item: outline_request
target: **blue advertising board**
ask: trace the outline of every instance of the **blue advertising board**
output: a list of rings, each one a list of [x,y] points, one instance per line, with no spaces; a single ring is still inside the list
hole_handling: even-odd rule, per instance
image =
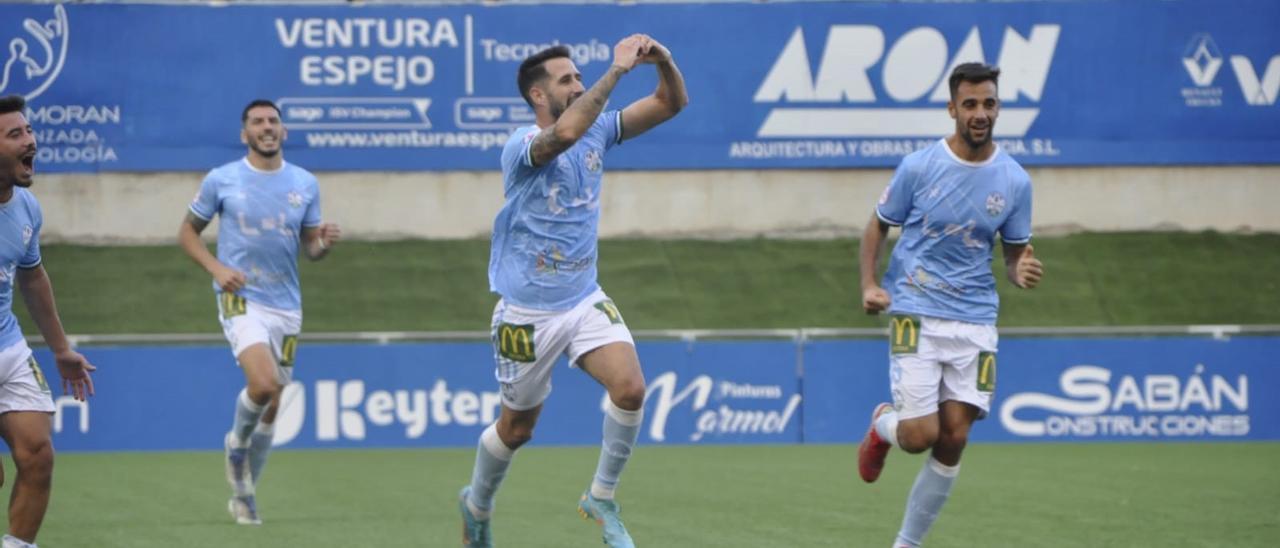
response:
[[[482,429],[496,418],[501,400],[493,373],[491,346],[483,343],[436,343],[428,344],[362,345],[302,344],[298,351],[294,381],[284,392],[276,424],[276,444],[300,448],[333,447],[433,447],[473,445]],[[244,382],[227,347],[114,347],[83,350],[99,369],[95,379],[98,395],[83,403],[66,396],[56,398],[55,443],[59,450],[144,450],[207,449],[219,447],[232,415],[235,399]],[[795,345],[782,341],[735,343],[644,342],[639,347],[648,377],[648,408],[642,443],[799,443],[801,398],[795,371]],[[537,435],[538,444],[575,445],[598,443],[605,395],[600,385],[562,359],[553,378],[553,391],[542,412]],[[53,363],[45,350],[36,354],[41,363]]]
[[[1280,399],[1263,397],[1280,389],[1280,337],[1238,337],[1228,341],[1174,337],[1107,339],[1010,338],[1001,343],[995,402],[989,417],[973,428],[974,441],[1049,441],[1280,440]],[[637,348],[646,372],[648,392],[641,444],[853,443],[862,437],[873,405],[888,399],[887,346],[884,340],[639,342]],[[418,344],[304,344],[299,349],[294,381],[285,391],[276,424],[276,445],[294,448],[359,447],[462,447],[474,445],[478,435],[498,414],[501,399],[492,372],[492,348],[486,343],[422,343]],[[100,368],[95,378],[99,394],[82,404],[66,396],[56,397],[55,444],[61,451],[216,449],[230,424],[235,397],[244,384],[227,348],[219,346],[185,347],[90,347],[82,350]],[[593,379],[560,360],[536,435],[539,445],[590,445],[598,443],[605,393]],[[51,364],[47,351],[40,350],[37,359]]]
[[[277,99],[289,129],[288,158],[312,170],[497,170],[502,146],[513,127],[531,124],[534,117],[515,87],[519,61],[548,45],[565,44],[589,85],[610,65],[613,44],[630,33],[646,32],[670,47],[687,80],[691,103],[678,117],[611,154],[610,168],[671,169],[886,167],[951,131],[946,75],[958,62],[981,61],[1000,65],[1002,110],[994,131],[1003,148],[1028,165],[1280,164],[1280,35],[1273,28],[1280,15],[1280,3],[1263,0],[1137,0],[1126,2],[822,2],[605,5],[298,5],[0,4],[0,40],[9,45],[0,76],[0,94],[20,93],[30,99],[29,117],[39,137],[38,169],[56,172],[207,170],[244,153],[238,138],[240,109],[252,98]],[[624,77],[611,99],[619,109],[654,89],[655,70],[644,66]]]
[[[1204,338],[1162,337],[1102,339],[1011,338],[1001,340],[995,394],[990,415],[972,429],[971,440],[980,441],[1280,440],[1280,401],[1264,396],[1280,385],[1280,337],[1241,337],[1222,342]],[[819,341],[805,345],[805,414],[804,437],[806,442],[851,442],[861,439],[874,404],[890,400],[887,345],[882,341]]]

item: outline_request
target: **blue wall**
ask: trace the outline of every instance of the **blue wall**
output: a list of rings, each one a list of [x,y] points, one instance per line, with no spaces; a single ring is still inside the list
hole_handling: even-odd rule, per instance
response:
[[[22,93],[31,99],[31,120],[42,143],[38,169],[52,171],[205,170],[243,154],[238,138],[240,108],[254,97],[277,99],[291,128],[290,159],[314,170],[497,170],[502,145],[512,127],[531,123],[531,114],[514,87],[515,70],[523,56],[555,42],[569,45],[588,85],[609,66],[614,42],[627,34],[644,31],[669,45],[687,78],[692,104],[678,118],[609,155],[610,166],[632,169],[894,166],[903,155],[951,131],[945,74],[957,62],[979,60],[1002,65],[1002,113],[995,130],[1006,150],[1030,165],[1235,164],[1280,163],[1280,32],[1280,3],[1264,0],[1137,0],[1122,2],[825,2],[598,5],[280,6],[276,5],[0,4],[0,42],[9,44],[0,93]],[[655,71],[644,67],[625,77],[612,98],[617,109],[652,91]]]
[[[1280,392],[1280,337],[1238,337],[1228,341],[1172,337],[1099,339],[1009,338],[1001,343],[995,404],[990,417],[976,426],[972,437],[977,441],[1280,440],[1280,400],[1265,395]],[[642,444],[851,443],[862,436],[871,407],[888,398],[887,343],[881,340],[825,340],[802,343],[778,341],[639,342],[638,349],[649,384]],[[427,447],[470,446],[496,413],[499,399],[492,373],[492,351],[486,342],[375,345],[302,344],[293,383],[277,426],[277,444],[289,447]],[[89,347],[83,351],[97,366],[97,395],[84,405],[60,397],[55,437],[58,450],[154,450],[218,448],[229,425],[235,396],[244,383],[227,347]],[[537,433],[538,444],[587,445],[598,443],[603,391],[593,380],[561,361]],[[36,357],[53,374],[51,356],[41,350]]]

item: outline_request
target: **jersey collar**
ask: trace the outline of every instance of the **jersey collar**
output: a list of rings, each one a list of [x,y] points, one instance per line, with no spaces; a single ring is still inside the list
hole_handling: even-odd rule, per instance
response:
[[[281,173],[288,164],[286,162],[282,162],[281,167],[275,170],[268,171],[259,169],[252,165],[247,156],[242,159],[243,164],[251,171],[259,174],[270,175]]]
[[[945,137],[939,140],[940,146],[944,149],[950,158],[954,161],[962,165],[972,167],[982,167],[990,165],[994,161],[1001,151],[999,144],[995,144],[993,152],[989,158],[981,162],[973,162],[965,160],[957,156],[947,143]]]

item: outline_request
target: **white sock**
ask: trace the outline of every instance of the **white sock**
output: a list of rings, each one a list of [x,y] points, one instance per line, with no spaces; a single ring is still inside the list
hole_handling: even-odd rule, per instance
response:
[[[913,547],[920,546],[947,500],[960,469],[959,465],[953,466],[944,465],[931,456],[922,468],[910,492],[902,525],[895,542]]]
[[[257,484],[264,468],[268,455],[272,448],[274,432],[274,423],[259,422],[250,438],[248,454],[252,481]]]
[[[899,421],[897,412],[891,409],[881,414],[875,421],[875,430],[880,438],[884,441],[896,447],[899,445],[897,437],[897,433]]]
[[[270,435],[274,435],[274,423],[259,422],[257,426],[255,427],[254,434]]]
[[[590,488],[592,498],[603,500],[612,500],[621,474],[629,458],[636,443],[643,418],[643,408],[635,410],[625,410],[617,407],[610,399],[607,404],[603,427],[602,448],[596,473]]]
[[[229,438],[233,448],[245,448],[248,444],[249,438],[257,425],[261,416],[266,409],[266,405],[260,405],[252,401],[248,395],[247,388],[238,393],[233,424]]]
[[[496,493],[502,482],[513,458],[515,451],[507,447],[501,440],[496,431],[496,423],[492,423],[483,431],[478,444],[476,460],[473,471],[470,494],[466,502],[471,513],[479,520],[487,520],[492,510]]]
[[[37,548],[37,545],[33,543],[29,543],[23,540],[6,533],[2,540],[2,548]]]

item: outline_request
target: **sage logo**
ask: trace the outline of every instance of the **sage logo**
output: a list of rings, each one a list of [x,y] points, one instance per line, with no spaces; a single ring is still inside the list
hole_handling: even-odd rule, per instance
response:
[[[7,43],[4,65],[0,70],[0,94],[19,94],[30,100],[40,95],[55,81],[63,67],[66,59],[69,35],[67,14],[63,5],[54,5],[51,19],[41,22],[31,18],[23,19],[19,28],[12,28],[13,20],[8,25],[0,26],[0,33],[14,35]]]
[[[947,78],[953,68],[961,63],[986,60],[979,28],[973,26],[959,46],[952,48],[940,30],[926,26],[914,28],[897,37],[886,51],[887,38],[881,27],[869,25],[830,25],[816,75],[810,71],[812,66],[803,28],[797,26],[753,97],[756,103],[787,103],[772,109],[758,131],[758,137],[935,137],[949,133],[954,125],[944,107],[950,96]],[[1005,103],[1040,101],[1062,27],[1055,24],[1037,24],[1025,36],[1006,26],[996,64],[1002,68],[998,97]],[[1040,112],[1035,106],[1003,108],[995,130],[997,137],[1023,137]],[[885,96],[878,95],[872,79],[878,79]]]
[[[1075,365],[1060,374],[1059,387],[1063,396],[1031,392],[1017,393],[1008,398],[1000,410],[1000,423],[1012,434],[1027,437],[1110,437],[1133,438],[1190,437],[1242,437],[1250,433],[1248,376],[1205,375],[1205,365],[1197,364],[1190,375],[1183,377],[1171,374],[1116,375],[1109,369],[1093,365]]]

